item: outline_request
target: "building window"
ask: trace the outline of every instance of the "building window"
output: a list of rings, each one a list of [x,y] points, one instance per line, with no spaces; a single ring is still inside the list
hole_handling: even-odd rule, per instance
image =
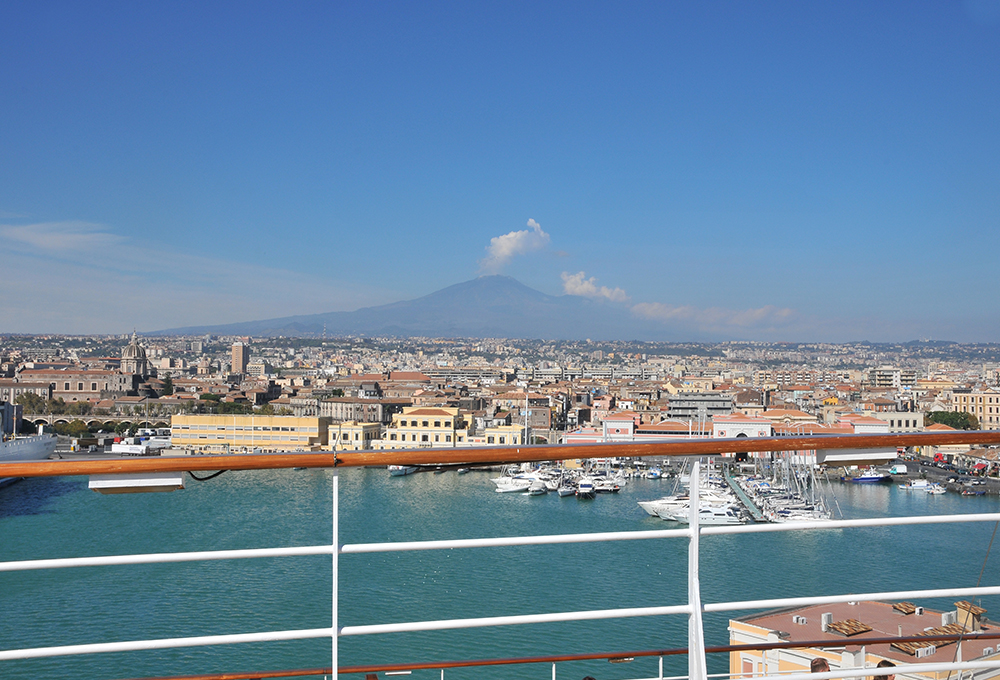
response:
[[[451,442],[451,435],[445,435],[445,441],[447,442]]]
[[[70,383],[66,382],[65,384],[64,382],[64,391],[69,391],[70,389]]]
[[[494,436],[488,436],[487,441],[487,443],[492,444],[494,443]]]
[[[421,441],[425,442],[429,441],[428,436],[427,434],[423,434],[421,437]]]
[[[391,434],[390,436],[390,440],[392,441],[396,441],[397,439],[397,435],[395,434]]]
[[[97,383],[91,383],[91,391],[96,391],[97,389]]]
[[[422,421],[422,426],[426,428],[427,427],[429,426],[429,421],[425,421]]]
[[[440,440],[440,435],[436,434],[434,436],[434,440],[435,442],[439,442]]]
[[[444,427],[446,428],[450,428],[451,426],[451,421],[445,421],[444,423]]]
[[[505,442],[505,438],[504,436],[500,436],[499,439],[499,444],[504,444]]]
[[[440,428],[441,426],[440,421],[434,421],[434,427],[436,428]]]

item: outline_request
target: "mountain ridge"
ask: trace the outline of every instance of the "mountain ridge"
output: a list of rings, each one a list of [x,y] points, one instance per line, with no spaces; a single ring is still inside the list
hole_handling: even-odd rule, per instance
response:
[[[403,337],[512,337],[573,340],[580,339],[620,339],[624,333],[630,339],[663,339],[665,327],[638,319],[625,306],[571,295],[552,296],[529,287],[509,276],[490,275],[451,285],[418,298],[358,309],[352,312],[332,312],[284,317],[226,324],[181,327],[152,332],[148,335],[226,335],[314,337],[325,333],[332,336],[347,335]]]

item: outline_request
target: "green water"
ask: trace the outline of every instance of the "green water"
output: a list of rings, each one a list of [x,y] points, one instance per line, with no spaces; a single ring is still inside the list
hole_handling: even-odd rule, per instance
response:
[[[331,559],[320,556],[0,573],[0,649],[325,627],[330,623]],[[232,472],[174,493],[103,496],[86,490],[86,478],[26,480],[0,491],[0,561],[133,553],[318,545],[331,541],[332,472],[308,471]],[[682,604],[686,598],[687,541],[673,539],[636,542],[350,555],[340,557],[340,625]],[[702,600],[711,601],[974,585],[985,565],[982,585],[1000,584],[1000,545],[986,559],[993,523],[702,538]],[[390,476],[383,470],[341,470],[340,541],[346,543],[663,529],[669,525],[645,515],[635,502],[667,493],[667,481],[635,480],[615,496],[600,496],[592,501],[495,493],[486,473]],[[675,616],[340,638],[341,665],[623,651],[686,646],[686,617]],[[0,679],[42,678],[88,680],[329,666],[331,642],[314,640],[0,662]],[[932,496],[889,486],[830,486],[846,518],[1000,511],[997,497]],[[592,662],[559,665],[559,678],[620,678],[656,675],[656,659],[641,659],[627,665]],[[550,678],[550,666],[539,665],[446,671],[446,678]],[[725,644],[728,615],[705,616],[707,644]],[[686,659],[679,657],[665,663],[666,674],[686,673]],[[726,655],[710,658],[710,672],[726,671]],[[981,602],[995,617],[1000,610],[1000,597]],[[411,678],[436,680],[438,671],[421,671]],[[950,602],[926,601],[924,606],[950,608]]]

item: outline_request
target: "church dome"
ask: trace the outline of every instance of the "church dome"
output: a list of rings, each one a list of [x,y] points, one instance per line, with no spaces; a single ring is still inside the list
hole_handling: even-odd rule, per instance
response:
[[[144,361],[147,359],[145,350],[138,342],[136,334],[134,332],[131,341],[127,347],[122,351],[122,360],[137,360]]]

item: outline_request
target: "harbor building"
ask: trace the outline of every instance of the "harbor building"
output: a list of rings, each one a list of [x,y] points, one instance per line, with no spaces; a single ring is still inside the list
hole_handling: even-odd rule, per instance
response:
[[[407,407],[397,414],[393,414],[391,423],[385,431],[381,440],[373,442],[373,448],[385,449],[454,447],[467,442],[469,432],[464,426],[464,421],[458,407]]]
[[[171,445],[176,448],[185,448],[201,453],[244,453],[278,451],[312,451],[326,449],[328,442],[328,425],[326,420],[314,417],[240,415],[172,415],[171,420]]]
[[[489,427],[484,427],[482,435],[474,436],[470,436],[468,440],[469,445],[476,446],[493,446],[516,445],[524,444],[525,440],[525,429],[523,425],[513,424],[509,425],[500,425]]]
[[[329,436],[333,451],[353,451],[368,450],[373,448],[372,444],[382,438],[382,427],[380,423],[351,421],[346,421],[331,425],[329,429]]]
[[[824,658],[832,670],[876,667],[880,661],[886,660],[896,664],[951,662],[956,656],[955,644],[962,644],[958,658],[971,662],[996,654],[996,640],[977,640],[974,634],[983,631],[996,632],[997,628],[982,617],[987,611],[966,601],[955,602],[955,610],[943,612],[917,606],[909,602],[890,603],[870,601],[860,601],[781,609],[729,620],[730,645],[756,644],[772,642],[823,641],[821,645],[759,651],[742,650],[730,652],[730,674],[734,679],[781,673],[809,673],[811,660]],[[878,638],[969,634],[964,641],[906,642],[873,644],[867,641]],[[938,673],[898,673],[897,678],[915,680],[945,680],[950,672]],[[976,680],[1000,677],[1000,668],[975,671]]]

